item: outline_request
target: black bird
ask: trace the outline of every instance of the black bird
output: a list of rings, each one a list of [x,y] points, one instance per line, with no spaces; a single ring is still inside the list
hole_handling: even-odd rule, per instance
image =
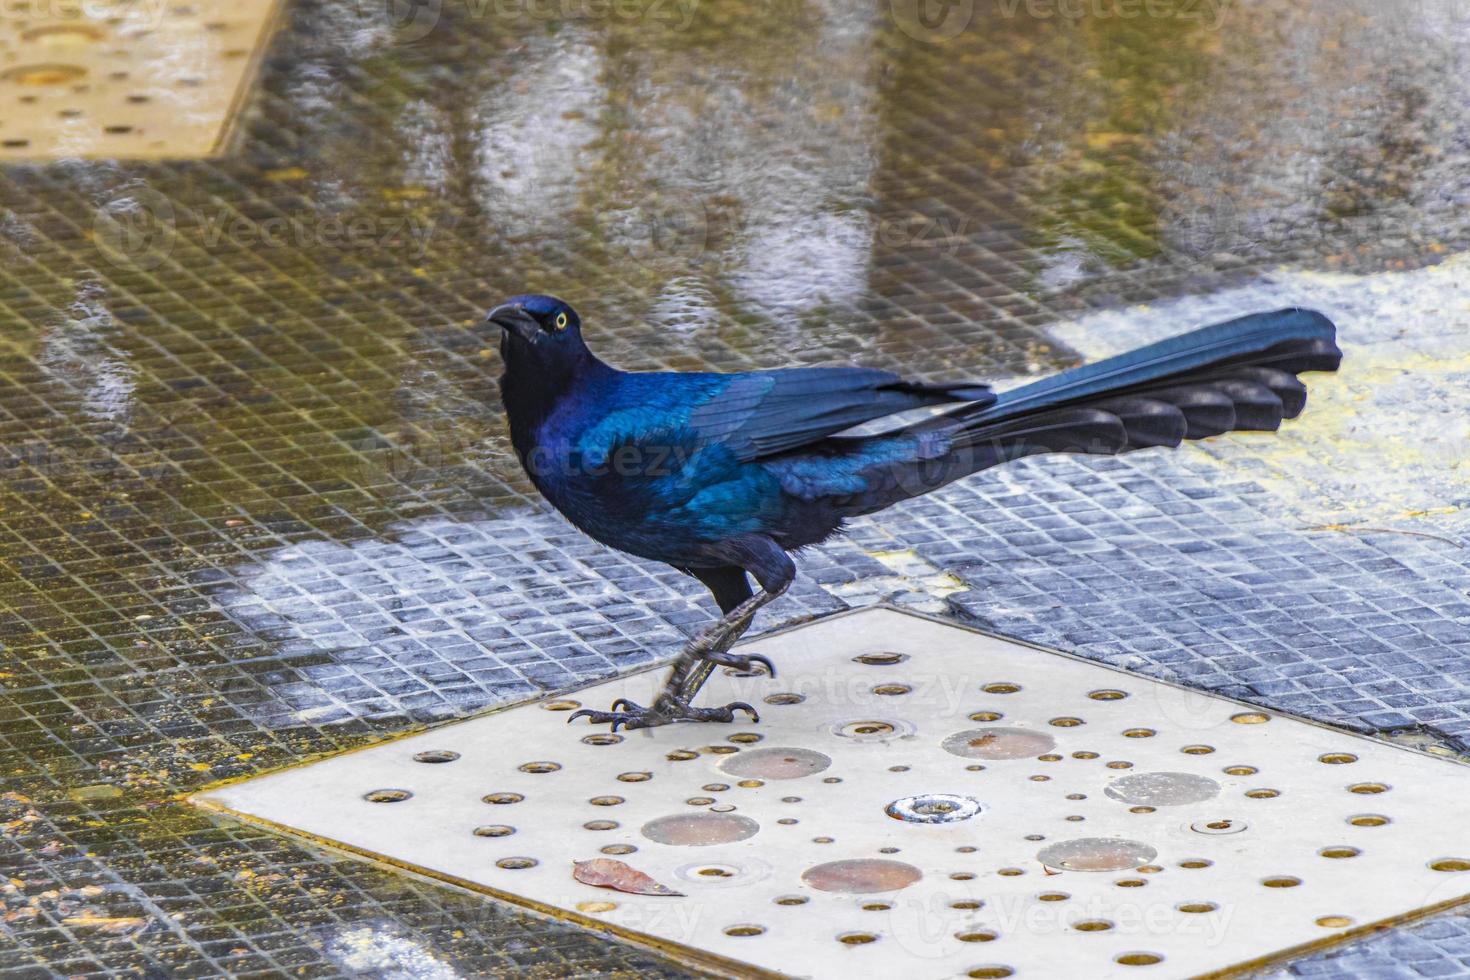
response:
[[[1297,373],[1335,370],[1340,362],[1333,323],[1319,313],[1295,308],[1252,315],[1205,328],[998,394],[981,383],[929,384],[861,367],[802,368],[730,374],[620,371],[598,359],[586,346],[577,312],[554,297],[522,294],[491,310],[486,319],[501,328],[501,392],[514,448],[537,489],[570,521],[602,544],[669,564],[701,580],[711,591],[723,617],[684,647],[660,696],[647,708],[621,699],[607,711],[581,710],[572,715],[637,729],[677,721],[731,721],[736,710],[757,713],[743,701],[715,708],[693,707],[691,700],[715,665],[774,670],[767,658],[730,652],[760,607],[785,592],[796,572],[790,553],[833,536],[849,518],[872,513],[1006,460],[1047,452],[1114,454],[1243,430],[1273,430],[1302,411],[1307,395]],[[943,405],[918,419],[900,419],[878,434],[853,434],[849,429],[896,413]],[[747,574],[761,587],[753,595]]]

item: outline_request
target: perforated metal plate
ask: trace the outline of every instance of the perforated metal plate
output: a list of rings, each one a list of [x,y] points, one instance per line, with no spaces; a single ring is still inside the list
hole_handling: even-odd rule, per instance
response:
[[[618,695],[648,701],[663,672],[645,673],[202,794],[197,802],[673,950],[709,966],[807,976],[1190,976],[1238,969],[1470,899],[1470,843],[1459,802],[1470,796],[1470,768],[886,607],[812,622],[750,643],[778,665],[779,678],[715,675],[702,700],[747,700],[762,708],[761,724],[683,725],[620,735],[563,721],[578,704],[605,707]],[[639,897],[577,882],[572,861],[614,856],[684,895]]]
[[[0,21],[0,160],[76,157],[135,158],[183,158],[207,156],[219,152],[269,35],[278,0],[9,0]]]

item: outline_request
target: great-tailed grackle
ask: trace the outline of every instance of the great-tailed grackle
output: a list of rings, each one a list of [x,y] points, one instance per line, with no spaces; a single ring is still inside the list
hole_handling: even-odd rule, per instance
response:
[[[584,709],[571,715],[636,729],[678,721],[733,720],[735,710],[757,713],[743,702],[707,709],[690,704],[714,665],[775,670],[766,658],[730,652],[759,608],[784,592],[796,573],[789,553],[830,537],[850,518],[869,514],[1009,459],[1045,452],[1113,454],[1214,436],[1232,430],[1273,430],[1302,411],[1307,395],[1298,373],[1336,370],[1341,357],[1332,323],[1319,313],[1295,308],[1252,315],[1205,328],[997,394],[982,384],[927,384],[878,370],[854,367],[804,368],[729,374],[619,371],[598,359],[584,343],[579,316],[566,302],[544,295],[522,295],[494,308],[486,318],[501,328],[502,395],[514,448],[538,491],[576,526],[611,547],[669,564],[698,578],[711,590],[723,616],[681,650],[663,691],[648,708],[620,699],[607,711]],[[847,430],[907,410],[935,406],[925,417],[900,419],[878,433]],[[761,586],[752,595],[747,573]]]

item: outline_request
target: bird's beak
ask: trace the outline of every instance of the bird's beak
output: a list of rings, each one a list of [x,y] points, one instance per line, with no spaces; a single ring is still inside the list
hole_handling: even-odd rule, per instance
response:
[[[493,323],[508,333],[528,342],[534,341],[539,331],[539,326],[520,304],[504,304],[491,310],[486,318],[487,322]]]

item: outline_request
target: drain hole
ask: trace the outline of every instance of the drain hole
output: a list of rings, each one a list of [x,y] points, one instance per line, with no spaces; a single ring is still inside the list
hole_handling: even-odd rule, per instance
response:
[[[1348,821],[1352,826],[1367,827],[1374,827],[1386,825],[1390,822],[1390,818],[1382,815],[1374,814],[1359,814],[1349,818]]]
[[[1321,849],[1318,853],[1324,858],[1337,859],[1345,859],[1358,856],[1361,852],[1358,848],[1349,846],[1334,846]]]
[[[545,702],[541,704],[542,710],[555,711],[568,711],[581,707],[581,702],[569,699],[558,699]]]
[[[759,742],[763,740],[764,736],[758,733],[746,732],[741,732],[729,736],[726,741],[739,744],[750,744]]]
[[[896,799],[884,809],[889,816],[902,821],[927,824],[955,823],[970,819],[983,810],[983,804],[970,797],[951,794],[925,794]]]
[[[1114,924],[1111,921],[1102,919],[1090,919],[1077,921],[1073,926],[1076,931],[1090,932],[1098,932],[1111,930]]]
[[[482,798],[482,802],[499,805],[505,805],[521,802],[524,798],[523,794],[512,792],[498,792],[489,794]]]
[[[1470,871],[1470,859],[1456,857],[1438,859],[1428,864],[1431,869],[1438,872],[1459,872]]]
[[[593,805],[600,806],[610,806],[619,805],[626,801],[624,797],[613,795],[591,797],[588,802]]]
[[[394,803],[403,801],[411,798],[413,794],[409,791],[401,789],[378,789],[364,794],[363,799],[375,803]]]
[[[603,746],[617,744],[623,741],[623,736],[615,734],[601,733],[584,736],[581,740],[584,744],[599,746]]]
[[[1071,896],[1067,893],[1059,892],[1044,892],[1037,896],[1038,900],[1046,902],[1055,902],[1068,900]]]
[[[1302,883],[1300,878],[1294,876],[1284,875],[1273,876],[1262,879],[1261,884],[1270,888],[1290,888],[1299,886]]]
[[[977,910],[983,906],[983,901],[966,899],[964,900],[958,900],[951,903],[950,907],[957,910]]]
[[[976,930],[957,933],[954,937],[963,942],[990,942],[998,939],[998,934],[994,932],[985,930]]]
[[[1047,733],[1007,727],[994,727],[983,729],[974,729],[951,734],[942,743],[943,749],[951,754],[967,758],[998,759],[1014,759],[1032,757],[1048,752],[1055,747],[1055,739]]]
[[[1280,791],[1272,788],[1260,788],[1247,791],[1245,794],[1248,798],[1257,799],[1270,799],[1280,796]]]
[[[795,906],[805,904],[810,900],[804,896],[789,895],[778,897],[774,900],[775,904],[786,906]]]
[[[486,825],[475,828],[473,832],[475,836],[495,838],[509,836],[515,833],[515,828],[507,825]]]
[[[877,941],[879,937],[875,934],[864,932],[851,932],[840,934],[837,938],[839,942],[849,945],[862,945],[871,943]]]
[[[1207,821],[1197,821],[1189,825],[1194,832],[1209,835],[1228,835],[1242,832],[1248,828],[1248,824],[1244,821],[1226,818]]]
[[[843,737],[863,739],[878,739],[894,734],[897,730],[895,724],[888,722],[876,720],[861,720],[842,724],[834,730],[836,734]]]
[[[977,722],[993,722],[1001,720],[1004,716],[1001,712],[989,711],[978,711],[973,713],[969,716],[969,720]]]
[[[1134,738],[1148,738],[1153,737],[1158,733],[1154,730],[1150,728],[1138,727],[1124,730],[1122,733],[1125,737]]]
[[[801,703],[805,701],[805,696],[799,693],[787,692],[780,692],[768,695],[763,699],[765,703],[773,705],[792,705]]]
[[[520,771],[535,774],[554,772],[561,769],[561,765],[555,762],[547,761],[533,761],[522,764],[519,768]]]
[[[999,694],[1006,694],[1017,693],[1022,689],[1021,685],[1009,682],[997,682],[984,685],[981,689],[984,693]]]
[[[1179,867],[1187,869],[1203,869],[1211,866],[1213,862],[1207,859],[1194,858],[1196,859],[1187,859],[1179,862]]]
[[[1198,902],[1184,903],[1177,906],[1178,911],[1191,914],[1204,914],[1217,910],[1219,907],[1217,903],[1205,901],[1206,902]]]
[[[1214,747],[1202,744],[1196,744],[1183,746],[1180,751],[1185,754],[1198,755],[1210,754],[1215,751]]]
[[[1227,766],[1222,770],[1226,774],[1236,776],[1244,776],[1256,774],[1259,770],[1255,766],[1241,765]]]
[[[1352,793],[1366,795],[1373,795],[1389,791],[1391,787],[1387,784],[1374,782],[1358,783],[1350,785],[1346,788]]]
[[[1315,920],[1315,924],[1322,927],[1331,928],[1344,928],[1352,925],[1354,920],[1350,917],[1341,915],[1329,915],[1320,917]]]
[[[733,937],[749,937],[761,935],[766,931],[765,927],[754,924],[741,924],[727,927],[723,930],[725,935]]]
[[[638,782],[647,781],[652,778],[652,772],[640,771],[620,773],[616,778],[620,781],[627,782]]]
[[[1090,692],[1087,696],[1093,700],[1104,701],[1109,701],[1120,700],[1129,697],[1127,693],[1123,691],[1114,689],[1103,689]]]
[[[965,976],[979,980],[999,980],[1013,976],[1014,970],[1008,966],[1000,965],[987,965],[973,968],[967,972]]]
[[[866,911],[886,911],[891,910],[893,906],[889,903],[883,902],[870,902],[862,905],[861,908]]]
[[[1130,952],[1121,954],[1116,957],[1114,961],[1122,965],[1139,966],[1153,965],[1163,961],[1163,956],[1149,952]]]
[[[1327,753],[1318,757],[1318,761],[1327,764],[1339,765],[1340,764],[1349,764],[1358,761],[1358,757],[1350,753]]]
[[[1086,723],[1081,719],[1076,717],[1058,717],[1050,720],[1049,724],[1053,726],[1066,728],[1079,726]]]
[[[610,855],[624,855],[636,852],[637,846],[626,844],[614,844],[602,847],[599,852]]]
[[[859,655],[852,658],[853,662],[866,665],[881,666],[896,665],[909,659],[908,655],[896,652],[879,652]]]
[[[496,863],[497,867],[509,870],[518,870],[530,868],[535,866],[539,863],[536,859],[528,857],[509,857],[500,859]]]
[[[683,749],[679,749],[668,752],[665,758],[669,761],[688,761],[698,758],[698,753],[690,750]],[[621,735],[617,737],[621,740]]]
[[[874,686],[871,690],[874,694],[886,696],[893,696],[904,695],[910,693],[912,689],[908,684],[885,684]]]
[[[595,831],[604,831],[618,828],[620,825],[617,821],[605,820],[595,820],[584,823],[584,829]]]
[[[1250,725],[1266,723],[1270,720],[1269,716],[1265,714],[1257,712],[1246,712],[1232,715],[1230,719],[1233,723]]]
[[[456,761],[461,757],[459,753],[447,750],[430,750],[417,753],[413,756],[414,761],[431,764],[441,764]]]

